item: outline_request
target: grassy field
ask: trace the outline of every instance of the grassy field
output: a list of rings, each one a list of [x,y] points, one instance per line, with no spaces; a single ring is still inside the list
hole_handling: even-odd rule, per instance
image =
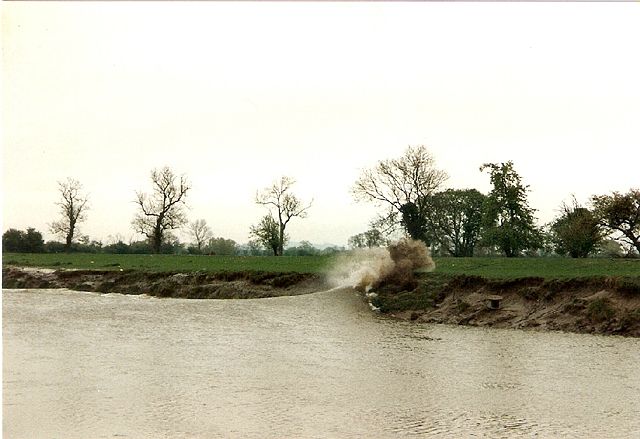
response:
[[[5,253],[2,260],[3,266],[14,265],[54,268],[91,269],[111,270],[128,269],[150,271],[173,271],[180,272],[203,271],[215,272],[224,271],[258,271],[281,272],[316,273],[323,272],[329,261],[329,257],[286,257],[224,256],[190,255],[149,255],[85,254],[27,254]]]
[[[447,274],[457,274],[476,275],[491,278],[515,278],[532,276],[547,278],[567,278],[597,276],[635,276],[640,277],[640,259],[623,259],[591,258],[579,259],[552,257],[544,258],[502,258],[498,257],[486,258],[436,258],[436,272]]]
[[[91,269],[111,270],[128,269],[151,271],[177,271],[181,272],[200,271],[216,272],[221,271],[244,271],[248,270],[277,272],[322,273],[330,267],[333,260],[331,256],[277,257],[174,255],[122,255],[100,254],[22,254],[4,253],[2,257],[3,266],[12,265],[54,268]],[[436,258],[436,272],[445,275],[467,274],[493,278],[513,278],[534,276],[548,278],[564,278],[598,276],[627,276],[640,277],[640,259],[605,259],[595,258],[581,259],[559,258],[482,258]]]

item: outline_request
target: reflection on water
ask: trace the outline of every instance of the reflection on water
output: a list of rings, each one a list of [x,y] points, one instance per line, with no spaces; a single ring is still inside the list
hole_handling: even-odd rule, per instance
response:
[[[325,438],[422,436],[427,437],[640,437],[640,339],[469,328],[393,321],[371,313],[351,291],[335,291],[302,296],[254,300],[181,300],[71,292],[63,290],[3,290],[3,432],[5,438],[123,438],[302,437]]]

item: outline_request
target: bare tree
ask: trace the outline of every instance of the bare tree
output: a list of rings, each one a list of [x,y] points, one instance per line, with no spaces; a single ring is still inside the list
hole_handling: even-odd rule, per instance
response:
[[[273,207],[277,211],[278,229],[278,245],[275,254],[280,257],[283,253],[283,249],[285,241],[285,229],[290,220],[295,217],[305,218],[308,210],[311,206],[312,202],[307,205],[303,205],[299,198],[290,192],[291,187],[295,184],[295,180],[289,177],[283,176],[280,180],[276,182],[271,186],[256,194],[256,203],[261,205]]]
[[[78,223],[83,222],[86,218],[86,210],[88,210],[88,196],[82,193],[82,186],[80,182],[71,178],[67,178],[67,180],[58,183],[61,199],[57,204],[60,208],[60,219],[50,224],[50,231],[54,234],[65,237],[65,251],[69,253],[74,238],[78,232]]]
[[[136,202],[140,208],[140,212],[136,214],[132,222],[136,231],[147,236],[154,252],[159,254],[165,235],[165,231],[179,228],[186,224],[187,220],[184,210],[186,194],[191,187],[185,176],[181,176],[177,182],[177,177],[167,166],[160,170],[154,169],[151,173],[153,191],[151,195],[144,193],[136,192]]]
[[[369,201],[388,208],[387,213],[378,220],[377,224],[381,226],[386,225],[386,231],[392,230],[403,223],[399,216],[407,216],[407,212],[413,212],[420,218],[424,217],[426,205],[425,199],[441,186],[449,176],[445,172],[435,168],[435,161],[431,153],[423,146],[413,147],[409,146],[401,158],[380,161],[373,169],[364,169],[352,189],[352,194],[357,201]],[[404,223],[408,223],[406,217]]]
[[[204,219],[200,219],[193,222],[189,225],[189,233],[192,239],[194,240],[199,252],[201,252],[203,247],[213,236],[211,229],[209,228]]]

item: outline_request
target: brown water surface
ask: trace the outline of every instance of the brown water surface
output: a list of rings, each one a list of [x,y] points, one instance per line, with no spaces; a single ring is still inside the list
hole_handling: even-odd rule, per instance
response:
[[[252,300],[183,300],[73,292],[65,290],[3,290],[3,433],[5,438],[247,438],[472,437],[591,437],[624,438],[640,436],[640,339],[416,324],[391,320],[371,313],[353,292],[341,290],[302,296]]]

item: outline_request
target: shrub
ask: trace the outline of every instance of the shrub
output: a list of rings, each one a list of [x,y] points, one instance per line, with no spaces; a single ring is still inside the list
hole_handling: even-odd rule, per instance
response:
[[[615,315],[615,311],[611,305],[610,299],[605,298],[599,298],[594,300],[590,303],[587,308],[587,314],[592,321],[599,322],[611,319]]]

